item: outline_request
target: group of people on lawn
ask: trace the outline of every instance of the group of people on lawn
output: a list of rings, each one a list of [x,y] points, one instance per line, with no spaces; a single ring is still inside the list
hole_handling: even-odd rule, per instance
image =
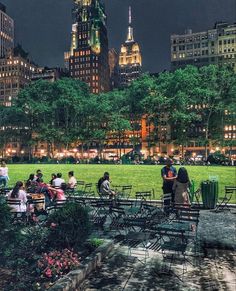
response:
[[[76,189],[77,183],[73,170],[68,173],[68,180],[67,184],[62,177],[61,173],[51,175],[51,179],[48,184],[44,183],[43,179],[43,175],[41,171],[37,170],[36,174],[31,174],[25,184],[25,185],[20,181],[18,181],[13,189],[8,194],[8,199],[16,199],[21,200],[21,207],[16,211],[26,211],[27,193],[43,193],[45,196],[45,200],[46,206],[50,205],[51,201],[60,200],[66,200],[65,191],[68,189]],[[190,182],[187,170],[183,167],[179,168],[178,172],[177,174],[176,168],[172,164],[172,162],[169,158],[166,163],[166,166],[162,168],[161,173],[163,181],[163,194],[171,194],[171,200],[164,200],[164,209],[172,203],[187,205],[191,204],[190,203],[189,194]],[[103,176],[99,179],[98,184],[98,192],[102,195],[106,196],[112,199],[116,197],[116,192],[111,189],[110,180],[110,176],[108,172],[105,172]],[[1,167],[0,172],[1,173]]]

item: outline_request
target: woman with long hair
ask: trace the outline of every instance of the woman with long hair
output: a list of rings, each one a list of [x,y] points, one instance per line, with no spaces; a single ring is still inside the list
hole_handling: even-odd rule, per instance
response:
[[[26,189],[31,188],[32,183],[34,180],[34,176],[36,176],[32,173],[33,174],[30,174],[28,179],[27,180],[25,184]]]
[[[182,167],[180,167],[178,172],[177,177],[174,182],[173,187],[175,204],[190,205],[189,192],[189,188],[191,184],[189,178],[186,168]]]
[[[8,195],[8,199],[15,200],[20,200],[20,205],[9,205],[12,207],[12,211],[15,212],[26,212],[27,195],[23,188],[23,183],[24,182],[18,181],[14,187],[12,191],[10,191]]]

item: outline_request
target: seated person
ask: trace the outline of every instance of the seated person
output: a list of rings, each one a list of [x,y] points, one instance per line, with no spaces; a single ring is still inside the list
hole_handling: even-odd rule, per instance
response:
[[[102,183],[103,183],[105,179],[104,180],[105,175],[109,175],[108,171],[107,173],[106,171],[103,176],[98,180],[97,189],[100,194],[100,192]]]
[[[77,184],[77,181],[75,177],[74,176],[74,172],[72,171],[71,170],[68,174],[69,178],[68,183],[67,185],[68,189],[75,189]]]
[[[57,178],[53,180],[52,186],[53,185],[55,187],[61,187],[61,184],[66,182],[64,181],[66,180],[62,179],[62,175],[63,174],[59,173],[57,174]]]
[[[62,183],[61,186],[61,187],[62,188],[58,189],[52,187],[48,187],[50,191],[52,194],[52,200],[55,201],[55,200],[58,201],[64,200],[66,199],[65,195],[65,191],[67,188],[67,187],[66,183]]]
[[[12,191],[10,191],[8,195],[8,199],[15,200],[20,200],[21,202],[21,204],[19,205],[10,205],[11,209],[12,207],[12,212],[26,212],[27,196],[27,195],[23,188],[23,183],[20,181],[18,181]]]
[[[28,179],[25,184],[26,191],[30,193],[35,193],[38,186],[38,184],[34,179],[35,175],[34,174],[30,174]]]
[[[42,172],[39,168],[36,172],[35,177],[34,175],[34,180],[35,182],[38,178],[42,178],[43,176]]]
[[[49,182],[50,185],[53,185],[53,182],[57,177],[55,173],[52,173],[51,176],[51,180]]]
[[[43,182],[43,179],[42,178],[38,178],[36,182],[38,183],[36,190],[36,193],[41,193],[45,195],[45,201],[47,207],[50,203],[51,197],[51,193],[47,184]]]
[[[103,181],[100,186],[100,188],[98,184],[99,190],[99,192],[103,195],[104,195],[108,196],[108,194],[110,198],[112,198],[116,195],[115,191],[111,190],[110,186],[110,182],[109,173],[107,172],[105,172],[103,177]]]

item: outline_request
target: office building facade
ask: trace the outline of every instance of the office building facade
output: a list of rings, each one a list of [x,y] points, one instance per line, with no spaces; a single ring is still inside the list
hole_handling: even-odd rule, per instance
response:
[[[236,24],[220,23],[216,23],[214,28],[206,31],[201,32],[193,33],[191,29],[187,30],[185,34],[179,35],[171,35],[171,66],[172,70],[178,69],[187,65],[194,65],[198,67],[211,64],[228,65],[232,66],[236,73]]]
[[[101,92],[109,91],[110,87],[109,69],[108,60],[108,44],[105,9],[100,0],[75,0],[75,6],[73,11],[74,21],[72,26],[71,41],[71,47],[70,51],[65,53],[65,66],[68,67],[70,77],[86,82],[89,85],[91,92],[97,94]]]
[[[7,15],[6,11],[6,7],[2,4],[0,2],[0,58],[6,57],[14,47],[14,22],[12,18]]]
[[[8,57],[2,58],[0,60],[0,104],[6,106],[11,106],[14,98],[16,98],[20,90],[20,89],[24,88],[27,84],[31,82],[32,75],[37,69],[36,65],[30,62],[26,56],[27,55],[17,48],[16,48],[9,53]]]

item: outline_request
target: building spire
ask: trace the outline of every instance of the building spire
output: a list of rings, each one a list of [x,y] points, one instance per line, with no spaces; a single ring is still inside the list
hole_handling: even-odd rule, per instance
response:
[[[131,6],[129,6],[129,22],[128,31],[127,38],[126,42],[133,42],[134,40],[133,34],[132,19],[132,13]]]
[[[131,26],[132,20],[132,15],[131,6],[129,6],[129,26]]]

